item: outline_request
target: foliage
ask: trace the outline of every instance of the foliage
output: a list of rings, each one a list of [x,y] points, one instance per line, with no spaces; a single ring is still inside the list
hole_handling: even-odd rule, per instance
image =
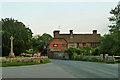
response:
[[[108,34],[109,35],[104,35],[104,37],[101,37],[100,41],[100,45],[99,52],[102,54],[106,54],[113,55],[115,53],[112,53],[112,49],[115,42],[114,41],[112,35]]]
[[[88,56],[92,55],[92,54],[94,50],[94,49],[90,47],[87,45],[85,48],[81,47],[79,47],[80,51],[85,55],[90,55]]]
[[[2,55],[4,56],[8,56],[10,52],[10,45],[11,47],[10,37],[12,36],[14,37],[13,44],[13,49],[15,50],[13,50],[15,54],[15,56],[19,56],[21,52],[22,53],[25,52],[25,51],[32,48],[34,51],[34,53],[41,52],[43,49],[44,43],[45,45],[45,40],[51,40],[52,38],[52,36],[48,34],[44,33],[42,36],[38,35],[36,36],[38,37],[32,37],[32,33],[33,34],[31,30],[32,29],[30,29],[27,27],[21,22],[19,22],[19,21],[12,18],[4,18],[6,19],[1,19],[1,21],[0,21],[2,24],[2,30],[0,30],[0,35],[2,32]],[[28,52],[28,51],[26,52],[30,53],[32,52]],[[1,45],[0,47],[1,49]]]
[[[82,57],[82,61],[89,61],[88,57],[84,57],[86,56]]]
[[[32,54],[33,54],[33,52],[28,50],[26,50],[27,53]]]
[[[14,49],[13,47],[15,55],[18,55],[28,49],[31,48],[31,41],[32,33],[31,29],[30,29],[27,27],[21,22],[19,22],[19,21],[12,18],[6,18],[1,20],[2,24],[2,55],[4,56],[8,56],[10,52],[10,37],[13,36],[14,38],[13,43]]]
[[[90,56],[91,54],[92,56],[93,49],[87,45],[85,49],[85,53]]]
[[[42,36],[38,35],[33,36],[31,40],[32,45],[34,52],[34,53],[41,52],[42,51],[45,44],[46,39],[48,41],[52,39],[52,36],[49,34],[44,33]]]
[[[96,57],[92,57],[91,60],[93,62],[98,62],[98,59]]]
[[[99,52],[99,47],[97,47],[93,49],[92,55],[100,55]]]
[[[75,61],[77,57],[77,53],[73,53],[73,58]]]
[[[79,48],[82,54],[83,53],[84,55],[85,51],[85,48],[81,47],[79,47]]]
[[[74,60],[78,59],[78,55],[81,56],[83,56],[83,53],[85,56],[85,54],[90,56],[91,55],[92,55],[93,50],[94,52],[93,48],[92,48],[88,46],[85,48],[81,47],[77,48],[71,48],[71,47],[65,50],[66,53],[68,53],[70,59],[72,59],[73,56],[73,59],[76,59]]]
[[[115,8],[110,11],[110,14],[114,15],[113,16],[109,18],[109,21],[112,23],[107,27],[109,27],[110,31],[109,29],[110,34],[103,35],[105,36],[101,38],[100,45],[100,53],[105,53],[103,54],[108,53],[111,55],[120,55],[120,4],[118,4]]]
[[[77,48],[73,48],[71,47],[67,49],[66,48],[65,52],[68,53],[70,59],[72,59],[73,54],[77,54],[77,55],[81,54],[81,50]]]
[[[6,57],[0,57],[0,59],[6,59]]]

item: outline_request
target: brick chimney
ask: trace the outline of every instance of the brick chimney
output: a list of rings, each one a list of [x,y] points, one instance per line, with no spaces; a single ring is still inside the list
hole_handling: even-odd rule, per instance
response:
[[[70,38],[73,38],[73,30],[70,30]]]
[[[55,30],[54,32],[53,30],[54,38],[55,38],[59,36],[59,32],[61,32],[59,30]]]
[[[97,34],[97,30],[93,30],[93,34]]]

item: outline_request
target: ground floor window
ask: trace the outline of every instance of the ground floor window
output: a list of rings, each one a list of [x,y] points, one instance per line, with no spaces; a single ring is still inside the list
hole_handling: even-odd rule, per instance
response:
[[[94,47],[94,43],[91,43],[91,47]]]
[[[58,47],[58,44],[53,44],[53,47]]]
[[[65,47],[65,44],[62,44],[62,47]]]
[[[68,47],[75,47],[75,45],[71,45]]]
[[[87,46],[86,45],[86,43],[83,43],[83,47]]]

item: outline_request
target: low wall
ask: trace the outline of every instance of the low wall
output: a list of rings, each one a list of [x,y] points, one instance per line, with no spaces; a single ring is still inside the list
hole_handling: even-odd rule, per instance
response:
[[[106,62],[110,62],[115,61],[114,57],[112,56],[105,56],[105,60]],[[89,61],[90,60],[94,57],[99,60],[103,61],[103,57],[99,56],[82,56],[84,57],[88,57]]]
[[[46,61],[50,59],[46,56],[42,57],[35,57],[23,58],[25,57],[21,58],[12,58],[0,59],[0,63],[4,63],[17,62],[33,62],[44,63],[42,62]]]
[[[69,57],[67,53],[64,53],[64,51],[56,51],[52,52],[48,52],[48,54],[49,58],[56,59],[69,59]],[[99,61],[99,60],[102,61],[103,61],[103,56],[84,56],[84,55],[81,57],[85,58],[83,57],[88,57],[88,60],[92,60],[90,59],[95,58]],[[115,61],[115,58],[112,56],[105,56],[105,57],[104,61],[109,62]],[[75,60],[80,60],[79,56],[80,58],[80,55],[79,55],[75,57],[77,57],[78,58]],[[72,59],[74,59],[74,56],[72,56]]]
[[[48,52],[48,57],[52,59],[69,59],[69,57],[67,53],[64,53],[64,51],[55,51],[53,52]]]

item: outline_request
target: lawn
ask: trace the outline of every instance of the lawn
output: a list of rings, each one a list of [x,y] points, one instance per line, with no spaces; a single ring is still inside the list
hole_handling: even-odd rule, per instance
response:
[[[6,59],[6,57],[0,57],[0,59]]]
[[[42,64],[50,63],[52,61],[47,60],[49,61],[44,61],[43,63],[31,62],[25,62],[27,63],[21,62],[17,62],[5,63],[0,63],[1,68],[2,67],[6,67],[19,66],[31,65],[35,65]]]

